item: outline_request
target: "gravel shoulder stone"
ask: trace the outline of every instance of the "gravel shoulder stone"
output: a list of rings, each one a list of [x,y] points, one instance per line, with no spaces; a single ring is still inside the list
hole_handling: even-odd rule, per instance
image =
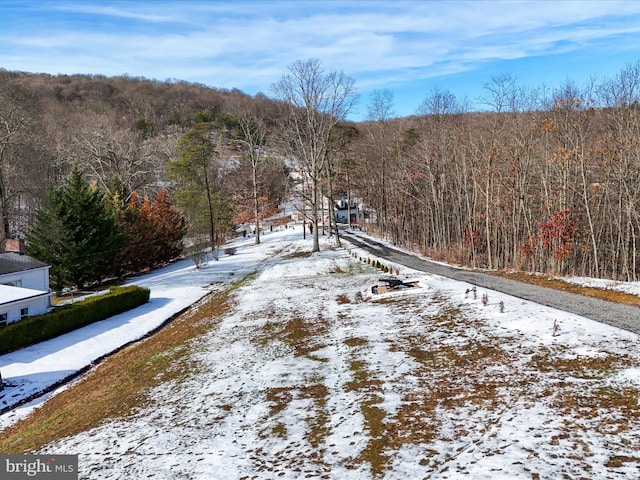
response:
[[[455,268],[427,260],[401,251],[367,238],[359,237],[357,233],[342,231],[341,237],[355,246],[363,249],[376,256],[413,269],[450,278],[481,287],[497,291],[557,309],[575,314],[636,333],[640,333],[640,308],[635,306],[616,303],[535,285],[527,284],[501,277],[480,272]]]

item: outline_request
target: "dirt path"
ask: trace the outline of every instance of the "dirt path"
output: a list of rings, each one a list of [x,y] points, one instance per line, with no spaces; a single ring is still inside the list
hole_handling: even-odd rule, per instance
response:
[[[464,270],[450,267],[408,254],[367,238],[359,236],[355,233],[343,231],[341,237],[356,246],[364,249],[376,256],[424,272],[443,276],[488,289],[494,290],[527,300],[579,315],[636,333],[640,333],[640,308],[633,306],[615,303],[571,293],[534,285],[526,284],[501,277],[474,271]]]

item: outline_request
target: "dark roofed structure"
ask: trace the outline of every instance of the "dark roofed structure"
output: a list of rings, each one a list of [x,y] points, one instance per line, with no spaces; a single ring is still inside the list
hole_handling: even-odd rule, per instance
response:
[[[29,256],[11,252],[0,254],[0,275],[40,268],[49,266],[47,264]]]

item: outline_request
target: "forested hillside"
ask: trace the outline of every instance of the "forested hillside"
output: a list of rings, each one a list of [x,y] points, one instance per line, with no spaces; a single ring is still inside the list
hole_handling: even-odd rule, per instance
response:
[[[312,190],[334,198],[345,196],[362,198],[371,230],[395,242],[450,262],[493,269],[514,268],[542,272],[637,280],[640,272],[639,244],[640,222],[640,67],[639,63],[622,68],[618,75],[580,86],[568,81],[557,89],[525,88],[509,75],[498,75],[485,85],[484,112],[474,112],[445,89],[434,89],[415,102],[419,107],[414,117],[393,118],[393,94],[377,90],[367,103],[369,120],[360,123],[330,122],[329,142],[315,142]],[[271,214],[286,192],[284,157],[294,161],[295,150],[289,147],[301,139],[313,142],[312,133],[293,139],[295,110],[283,108],[289,101],[284,93],[276,100],[182,82],[161,82],[128,77],[52,76],[0,71],[0,201],[4,236],[27,234],[36,209],[41,208],[49,186],[60,184],[77,164],[97,188],[111,192],[115,177],[129,195],[152,196],[164,186],[185,210],[193,235],[222,236],[231,225]],[[211,198],[194,199],[206,189]],[[311,171],[310,165],[301,161],[300,166]]]
[[[254,191],[251,163],[245,157],[238,131],[241,125],[258,124],[265,129],[277,118],[276,103],[260,96],[252,98],[238,91],[226,91],[184,82],[161,82],[125,77],[46,75],[0,71],[0,207],[2,215],[1,242],[5,237],[18,236],[40,241],[44,244],[30,250],[40,256],[51,254],[45,261],[54,263],[73,254],[79,263],[96,264],[100,249],[111,245],[110,251],[102,253],[122,264],[111,266],[106,274],[136,271],[179,252],[175,239],[168,242],[158,237],[171,235],[181,241],[180,221],[155,210],[170,212],[172,202],[182,207],[188,228],[186,242],[197,248],[209,246],[208,234],[213,231],[217,247],[233,224],[254,220],[254,194],[261,200],[258,214],[262,218],[273,213],[286,193],[287,177],[280,157],[271,154],[255,166],[261,182]],[[75,166],[100,195],[123,238],[115,248],[112,241],[76,249],[72,239],[86,242],[88,219],[80,221],[76,214],[77,232],[56,232],[53,216],[68,223],[69,205],[62,205],[62,194]],[[189,141],[198,130],[209,146],[208,158],[202,159],[195,152],[201,146]],[[41,227],[36,229],[37,214],[45,210]],[[208,183],[206,192],[202,180],[204,176]],[[169,249],[162,254],[157,248]]]
[[[426,96],[416,117],[391,122],[384,114],[388,96],[380,95],[372,105],[373,121],[359,126],[364,162],[350,179],[376,213],[379,226],[388,238],[449,262],[494,269],[513,268],[542,272],[637,280],[639,272],[640,132],[640,63],[624,67],[618,75],[581,87],[569,81],[557,90],[525,89],[509,75],[498,75],[485,87],[487,112],[467,112],[463,103],[445,91],[435,90]]]

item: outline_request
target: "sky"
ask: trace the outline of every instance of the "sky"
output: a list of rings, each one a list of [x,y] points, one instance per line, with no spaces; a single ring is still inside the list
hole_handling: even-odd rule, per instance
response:
[[[393,94],[395,116],[414,115],[426,97],[436,91],[448,91],[477,111],[486,107],[487,88],[495,76],[510,75],[522,86],[556,89],[568,81],[585,86],[590,80],[613,77],[640,60],[640,2],[632,0],[443,1],[299,0],[240,0],[230,1],[164,0],[144,1],[0,0],[0,68],[31,73],[125,75],[163,81],[174,79],[227,89],[238,89],[252,96],[259,92],[272,97],[271,88],[296,60],[319,59],[325,71],[342,71],[354,79],[360,99],[350,118],[356,120],[366,119],[374,90],[390,90]]]
[[[224,255],[198,269],[187,259],[130,280],[152,290],[149,304],[45,342],[0,357],[0,368],[7,386],[0,394],[0,408],[52,385],[160,325],[165,319],[211,291],[221,291],[253,271],[252,277],[231,290],[230,310],[211,320],[209,332],[190,342],[187,357],[177,364],[190,366],[187,376],[172,375],[143,393],[147,399],[130,416],[106,418],[96,427],[45,446],[40,454],[78,454],[82,478],[97,479],[184,478],[213,480],[246,478],[298,480],[301,476],[347,480],[451,479],[500,480],[575,478],[638,478],[639,415],[637,405],[640,377],[639,336],[614,327],[494,291],[479,289],[477,296],[469,293],[469,284],[383,262],[399,269],[399,278],[417,280],[421,288],[389,293],[362,303],[357,294],[369,296],[371,285],[379,283],[380,271],[361,260],[371,254],[357,248],[333,248],[329,237],[321,237],[322,251],[307,256],[311,240],[302,238],[302,225],[263,233],[260,246],[251,237],[234,239],[235,255]],[[0,436],[5,429],[73,385],[66,385],[47,395],[0,415]],[[600,285],[637,293],[640,284],[599,281]],[[368,461],[387,462],[385,471],[373,476]],[[358,233],[361,242],[371,238]],[[488,293],[488,305],[480,300]]]

